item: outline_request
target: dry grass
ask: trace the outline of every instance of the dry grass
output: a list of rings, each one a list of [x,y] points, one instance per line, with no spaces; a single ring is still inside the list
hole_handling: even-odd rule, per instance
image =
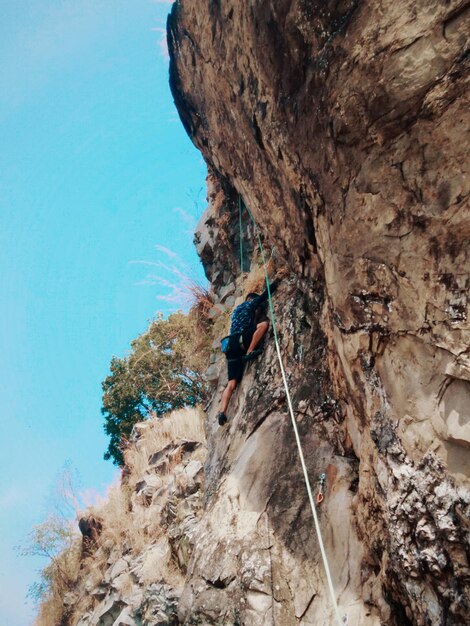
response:
[[[205,444],[206,440],[204,425],[204,414],[200,408],[187,407],[173,412],[166,417],[160,418],[155,416],[142,424],[142,434],[136,446],[132,446],[126,451],[125,458],[126,464],[131,470],[131,475],[142,476],[148,467],[148,456],[164,448],[171,443],[178,443],[182,440],[194,441]]]
[[[62,598],[58,599],[52,596],[41,603],[38,615],[34,622],[34,626],[53,626],[61,623],[64,610]]]
[[[99,545],[122,545],[123,541],[128,541],[133,551],[138,549],[145,542],[144,529],[139,525],[135,523],[137,521],[131,511],[130,496],[130,491],[126,486],[114,485],[109,491],[107,501],[98,508],[92,508],[90,512],[102,522],[102,529],[99,540]]]
[[[161,526],[153,508],[135,505],[130,495],[134,492],[136,483],[144,477],[149,470],[149,457],[172,443],[177,444],[184,440],[200,442],[204,444],[206,440],[204,428],[204,413],[198,408],[187,408],[171,412],[167,417],[160,418],[154,417],[142,424],[141,435],[136,445],[131,445],[125,454],[125,461],[130,473],[126,485],[115,485],[110,489],[107,501],[99,507],[92,508],[90,512],[101,520],[103,526],[98,545],[122,545],[125,541],[133,554],[137,554],[161,535]],[[167,474],[171,474],[176,466],[182,461],[177,454],[172,457],[166,469]]]
[[[191,305],[188,314],[188,319],[193,324],[193,329],[188,340],[187,352],[188,356],[187,360],[188,364],[194,363],[202,373],[206,369],[210,354],[211,340],[212,333],[211,332],[212,321],[209,316],[210,311],[214,304],[214,300],[213,295],[208,288],[195,281],[190,280],[187,285],[190,295],[190,301]],[[195,360],[195,356],[199,357]]]
[[[182,574],[173,561],[171,549],[165,534],[160,513],[167,504],[165,500],[161,502],[161,507],[140,505],[135,496],[135,486],[138,481],[150,476],[155,480],[157,476],[149,465],[149,457],[171,444],[178,444],[185,440],[206,443],[203,412],[197,408],[188,408],[175,411],[163,418],[155,417],[141,424],[141,434],[136,444],[130,446],[125,455],[125,459],[129,472],[126,485],[116,485],[110,489],[107,501],[90,512],[101,520],[102,528],[97,545],[101,547],[90,560],[97,582],[108,567],[109,547],[113,550],[124,547],[135,556],[145,553],[140,575],[142,584],[149,584],[155,581],[157,576],[176,586],[181,584]],[[165,475],[158,476],[162,482],[162,486],[173,481],[177,486],[179,478],[178,466],[182,457],[176,453],[169,460]],[[130,585],[132,581],[122,578],[122,585]]]
[[[68,592],[73,590],[78,580],[80,565],[81,541],[75,540],[70,546],[65,549],[56,557],[51,562],[43,571],[43,575],[45,575],[49,581],[49,590],[45,598],[41,603],[38,614],[34,622],[34,626],[55,626],[66,622],[67,616],[67,608],[64,604],[64,598]]]
[[[92,511],[94,515],[99,516],[102,523],[102,530],[100,534],[98,546],[124,546],[132,555],[137,555],[161,534],[161,530],[159,522],[151,508],[140,506],[130,505],[130,491],[128,487],[121,487],[116,485],[110,492],[108,500],[100,509]],[[109,551],[105,549],[102,553],[102,564],[105,568]]]
[[[191,306],[190,309],[190,313],[196,313],[200,320],[207,320],[209,311],[214,303],[213,295],[208,287],[205,286],[194,280],[190,279],[187,283],[186,287],[189,293]]]
[[[173,412],[163,419],[155,417],[141,424],[141,435],[136,444],[132,444],[126,452],[125,458],[129,473],[125,483],[113,485],[109,490],[105,501],[88,509],[87,513],[92,515],[101,522],[102,526],[94,553],[80,562],[80,542],[74,545],[74,553],[65,551],[59,555],[57,563],[63,568],[67,565],[73,585],[59,586],[60,576],[54,575],[54,583],[49,594],[42,603],[34,626],[56,626],[67,623],[74,624],[96,602],[84,587],[85,582],[93,587],[99,585],[111,564],[116,562],[122,555],[143,556],[139,574],[141,583],[145,585],[162,579],[176,587],[181,586],[183,579],[181,569],[176,562],[165,530],[170,510],[170,519],[177,515],[178,488],[184,485],[185,476],[181,454],[169,455],[165,473],[156,474],[148,462],[150,456],[171,444],[177,445],[186,440],[205,444],[204,415],[199,408],[188,408]],[[136,497],[135,490],[136,483],[143,479],[161,480],[162,487],[169,489],[169,493],[158,497],[152,506],[147,506]],[[127,573],[116,579],[117,591],[125,597],[131,592],[135,583],[131,574]],[[71,588],[78,592],[79,599],[73,608],[73,615],[67,615],[63,597]],[[198,458],[197,451],[191,458]],[[204,453],[201,448],[201,461]]]

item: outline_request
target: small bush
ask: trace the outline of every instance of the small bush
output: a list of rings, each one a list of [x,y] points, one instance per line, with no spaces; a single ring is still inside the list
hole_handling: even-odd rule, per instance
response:
[[[49,562],[40,572],[40,580],[29,588],[28,596],[40,605],[39,613],[34,626],[61,626],[66,622],[68,608],[64,603],[64,595],[73,590],[76,584],[80,567],[81,541],[74,529],[72,523],[57,516],[52,515],[44,522],[34,527],[29,535],[25,544],[20,550],[20,554],[46,557]]]

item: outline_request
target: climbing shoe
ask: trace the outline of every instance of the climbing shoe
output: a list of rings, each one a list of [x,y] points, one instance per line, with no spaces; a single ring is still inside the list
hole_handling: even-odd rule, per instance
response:
[[[262,349],[256,349],[251,352],[245,355],[244,354],[243,361],[246,362],[247,362],[252,360],[258,357],[263,352]]]
[[[218,422],[220,426],[221,426],[225,425],[228,420],[227,416],[222,412],[219,412],[217,416]]]

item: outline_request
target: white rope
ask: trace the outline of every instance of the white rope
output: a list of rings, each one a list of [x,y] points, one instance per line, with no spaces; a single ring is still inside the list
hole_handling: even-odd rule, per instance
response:
[[[344,626],[344,622],[341,618],[332,579],[329,565],[322,537],[321,530],[315,505],[309,478],[297,425],[294,414],[289,388],[281,354],[269,282],[269,278],[267,270],[267,266],[258,226],[248,207],[246,207],[255,227],[263,263],[268,295],[270,313],[273,329],[275,344],[287,400],[288,407],[292,423],[305,482],[310,504],[319,545],[327,580],[329,590],[338,626]]]

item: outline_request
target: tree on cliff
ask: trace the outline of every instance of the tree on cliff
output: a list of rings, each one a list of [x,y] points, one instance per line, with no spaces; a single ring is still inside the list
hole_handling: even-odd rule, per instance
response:
[[[123,465],[123,452],[134,425],[146,418],[152,413],[161,416],[171,410],[198,404],[206,398],[207,389],[203,373],[207,366],[208,352],[208,334],[205,326],[206,320],[194,306],[188,314],[177,312],[164,319],[162,315],[152,322],[147,330],[131,343],[131,353],[125,358],[113,357],[110,366],[110,375],[102,382],[103,396],[102,412],[105,418],[104,430],[110,438],[109,445],[104,457],[119,465]]]

